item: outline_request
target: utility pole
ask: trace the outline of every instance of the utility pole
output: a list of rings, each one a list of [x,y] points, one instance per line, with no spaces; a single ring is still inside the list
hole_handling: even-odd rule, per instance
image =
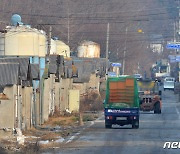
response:
[[[126,27],[125,40],[124,52],[123,59],[123,67],[122,72],[123,76],[125,73],[125,61],[127,46],[126,48],[127,42],[127,35],[128,27]]]
[[[49,27],[48,41],[48,49],[47,53],[48,57],[49,58],[51,47],[51,42],[52,30],[52,26]]]
[[[69,12],[69,0],[68,1],[68,39],[67,37],[68,41],[68,45],[69,45],[70,39],[70,25]]]
[[[106,44],[106,78],[107,80],[108,72],[108,62],[109,56],[108,58],[109,46],[109,22],[107,25],[107,31]]]

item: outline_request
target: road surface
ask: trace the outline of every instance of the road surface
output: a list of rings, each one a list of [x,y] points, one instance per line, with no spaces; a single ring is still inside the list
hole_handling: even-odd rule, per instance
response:
[[[180,154],[180,149],[163,149],[164,143],[169,141],[170,142],[177,141],[175,142],[180,142],[180,101],[178,104],[178,95],[174,95],[173,91],[167,91],[163,91],[162,96],[163,103],[162,114],[153,114],[153,112],[141,112],[140,117],[140,129],[131,129],[131,126],[124,126],[122,127],[114,125],[112,129],[105,129],[104,124],[104,119],[103,115],[100,119],[96,120],[94,124],[90,127],[85,129],[78,135],[75,138],[72,142],[63,145],[61,148],[48,151],[43,153],[45,154],[51,153],[64,154],[121,154],[164,154],[175,153]]]

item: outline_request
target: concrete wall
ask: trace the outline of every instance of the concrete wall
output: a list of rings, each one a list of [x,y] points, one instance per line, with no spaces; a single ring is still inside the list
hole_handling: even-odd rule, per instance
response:
[[[47,121],[50,114],[54,114],[55,110],[55,108],[61,113],[67,109],[69,109],[69,102],[68,98],[69,94],[69,90],[72,89],[72,79],[61,79],[60,82],[55,82],[55,75],[50,75],[50,78],[45,80],[44,83],[44,97],[43,112],[43,116],[45,121]]]
[[[86,83],[86,87],[87,91],[89,89],[97,89],[99,92],[100,80],[99,76],[96,76],[96,74],[91,74],[90,77],[90,79],[88,83]]]
[[[4,90],[4,94],[7,96],[8,100],[0,100],[0,137],[2,137],[12,135],[12,131],[14,127],[15,129],[16,121],[15,117],[17,116],[16,111],[17,107],[16,109],[16,98],[17,90],[17,86],[13,85],[15,86],[10,87],[6,87]],[[5,131],[2,129],[6,129],[10,131]]]
[[[45,80],[44,83],[44,96],[43,109],[43,113],[44,121],[47,121],[50,113],[50,105],[51,97],[50,99],[51,95],[50,97],[52,87],[51,82],[52,84],[52,74],[51,77]]]
[[[63,113],[63,111],[66,111],[64,110],[69,109],[69,102],[68,97],[69,99],[68,94],[69,96],[69,90],[72,89],[73,79],[69,79],[69,78],[67,79],[62,79],[61,81],[61,85],[60,89],[61,87],[60,92],[60,104],[61,102],[60,107],[60,112]]]
[[[72,89],[75,89],[80,91],[80,96],[86,95],[85,94],[89,91],[87,90],[91,90],[94,89],[92,90],[96,89],[98,92],[100,88],[100,79],[98,75],[96,78],[96,74],[91,74],[90,79],[88,83],[73,83],[73,85]]]
[[[78,113],[79,112],[80,102],[80,97],[79,90],[69,90],[69,111],[72,112]]]
[[[55,108],[57,112],[60,112],[61,106],[61,100],[60,96],[61,88],[61,83],[60,82],[56,82],[55,85]]]
[[[31,123],[31,110],[32,112],[31,105],[32,98],[33,88],[31,87],[26,87],[22,88],[22,129],[25,130],[29,129],[30,128],[32,124]]]
[[[86,94],[86,83],[73,83],[72,88],[72,89],[77,90],[79,90],[80,95],[82,95]]]
[[[69,78],[65,79],[60,79],[60,82],[55,82],[55,75],[51,74],[49,78],[44,81],[42,100],[44,102],[40,103],[40,91],[37,89],[36,94],[35,102],[33,102],[33,87],[27,87],[21,88],[19,85],[19,93],[20,95],[17,100],[18,87],[15,85],[11,87],[6,87],[4,91],[8,98],[8,100],[0,100],[0,137],[4,135],[7,136],[7,133],[4,133],[4,128],[9,128],[8,135],[12,135],[13,128],[21,128],[22,130],[26,130],[30,128],[34,123],[32,125],[32,121],[35,121],[35,125],[40,125],[49,119],[49,115],[54,113],[56,108],[59,113],[63,114],[67,109],[70,111],[74,111],[78,112],[79,108],[79,98],[81,96],[86,95],[89,90],[96,89],[99,91],[100,80],[98,76],[96,78],[96,74],[91,74],[89,83],[73,83],[73,79]],[[78,98],[77,101],[73,98]]]

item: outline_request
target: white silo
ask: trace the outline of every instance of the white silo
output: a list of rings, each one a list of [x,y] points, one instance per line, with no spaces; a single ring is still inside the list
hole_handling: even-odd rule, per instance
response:
[[[47,52],[47,42],[46,35],[44,31],[40,31],[31,27],[22,25],[23,26],[16,26],[18,27],[13,26],[8,28],[7,31],[7,33],[5,33],[5,56],[34,56],[45,57],[45,56]]]
[[[82,42],[81,42],[77,49],[78,55],[78,57],[82,57],[93,58],[100,58],[100,45],[94,42],[90,41],[84,41]]]
[[[50,54],[53,55],[51,54],[56,54],[56,49],[57,51],[56,47],[57,49],[56,45],[56,41],[52,39],[51,38],[51,43]]]
[[[5,34],[4,33],[0,33],[0,56],[4,56],[5,52]]]
[[[63,42],[59,40],[55,40],[56,42],[56,54],[61,55],[63,55],[65,57],[70,57],[70,47]]]

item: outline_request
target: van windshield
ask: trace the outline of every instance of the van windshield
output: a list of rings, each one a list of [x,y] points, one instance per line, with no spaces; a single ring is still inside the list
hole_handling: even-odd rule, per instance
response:
[[[174,82],[174,79],[173,78],[169,78],[164,81]]]

